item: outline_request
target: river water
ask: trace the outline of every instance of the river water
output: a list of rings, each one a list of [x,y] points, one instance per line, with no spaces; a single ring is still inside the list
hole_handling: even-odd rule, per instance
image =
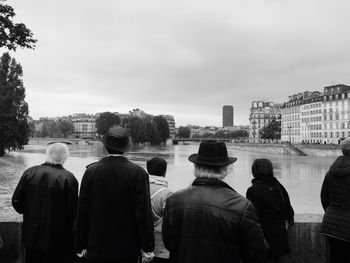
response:
[[[234,163],[232,173],[226,177],[225,181],[239,193],[245,195],[247,189],[251,184],[251,167],[252,163],[255,158],[268,158],[272,161],[274,168],[274,174],[286,188],[289,193],[292,205],[296,213],[304,213],[319,214],[323,213],[320,201],[320,190],[324,176],[330,166],[337,157],[294,156],[270,154],[233,150],[228,143],[228,149],[229,155],[237,157],[239,159]],[[0,221],[19,220],[22,218],[13,210],[11,204],[11,197],[20,177],[25,170],[30,167],[45,162],[45,152],[47,145],[39,145],[27,145],[23,151],[16,152],[12,152],[8,155],[0,158]],[[187,160],[189,155],[198,151],[198,142],[185,145],[181,144],[177,145],[173,145],[169,144],[165,146],[149,146],[134,148],[125,156],[145,168],[147,160],[155,156],[160,156],[167,160],[168,164],[167,177],[169,181],[169,186],[171,190],[175,191],[190,185],[194,178],[193,173],[193,164]],[[87,165],[92,162],[98,161],[105,153],[101,144],[93,145],[70,145],[70,156],[65,165],[65,168],[71,171],[77,178],[80,183],[83,174]]]

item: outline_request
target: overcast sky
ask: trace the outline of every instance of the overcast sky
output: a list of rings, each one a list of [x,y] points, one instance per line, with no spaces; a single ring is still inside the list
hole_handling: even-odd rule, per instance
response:
[[[18,50],[14,55],[24,70],[24,80],[31,116],[36,119],[43,116],[59,116],[82,112],[91,113],[106,111],[125,113],[134,108],[139,108],[151,114],[170,114],[174,116],[177,126],[190,124],[222,126],[222,105],[234,105],[234,124],[248,124],[249,108],[253,100],[284,102],[288,96],[298,91],[317,90],[322,91],[324,86],[341,83],[350,85],[350,1],[311,0],[217,0],[213,1],[157,0],[105,0],[101,1],[81,0],[68,1],[46,0],[8,0],[7,3],[15,8],[15,21],[25,23],[33,32],[38,41],[36,50]]]

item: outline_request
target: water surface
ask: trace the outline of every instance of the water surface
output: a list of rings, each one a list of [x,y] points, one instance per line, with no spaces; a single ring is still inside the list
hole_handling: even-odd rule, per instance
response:
[[[228,145],[228,151],[230,156],[234,156],[239,159],[234,163],[232,173],[224,180],[240,194],[245,195],[247,189],[251,184],[251,167],[252,163],[255,158],[269,158],[273,164],[275,177],[279,179],[289,193],[292,205],[297,213],[323,213],[320,201],[320,190],[324,176],[330,166],[336,157],[295,156],[268,154],[234,150]],[[169,186],[171,190],[175,191],[190,185],[194,178],[193,173],[193,164],[187,160],[189,155],[198,151],[198,143],[193,143],[184,145],[149,146],[134,148],[125,156],[145,168],[147,160],[155,156],[160,156],[167,160],[168,164],[167,177],[169,181]],[[0,158],[0,220],[20,220],[20,218],[13,209],[11,205],[11,197],[20,177],[25,170],[30,167],[45,162],[45,152],[47,145],[27,145],[23,151],[16,152],[12,152],[7,156]],[[98,144],[93,145],[70,145],[70,156],[64,167],[74,173],[80,183],[82,177],[85,170],[86,165],[99,160],[105,153],[102,146]]]

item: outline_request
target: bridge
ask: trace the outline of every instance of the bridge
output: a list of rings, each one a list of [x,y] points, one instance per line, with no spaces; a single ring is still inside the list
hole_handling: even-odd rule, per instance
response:
[[[209,141],[207,140],[213,141],[217,141],[232,142],[232,139],[218,138],[174,138],[173,140],[172,138],[172,143],[177,146],[178,142],[184,142],[182,143],[189,142],[194,142]]]

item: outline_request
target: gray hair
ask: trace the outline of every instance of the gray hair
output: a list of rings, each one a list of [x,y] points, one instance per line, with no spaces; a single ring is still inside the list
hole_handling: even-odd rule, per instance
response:
[[[341,148],[343,155],[348,156],[350,156],[350,137],[346,138],[345,140],[343,140],[341,144]]]
[[[59,164],[63,165],[66,161],[68,157],[69,151],[67,145],[63,143],[54,143],[47,148],[46,155],[46,162],[48,163],[55,164]]]
[[[194,173],[195,177],[200,178],[211,178],[224,179],[232,170],[232,164],[220,167],[215,167],[202,165],[196,164],[194,166]]]

